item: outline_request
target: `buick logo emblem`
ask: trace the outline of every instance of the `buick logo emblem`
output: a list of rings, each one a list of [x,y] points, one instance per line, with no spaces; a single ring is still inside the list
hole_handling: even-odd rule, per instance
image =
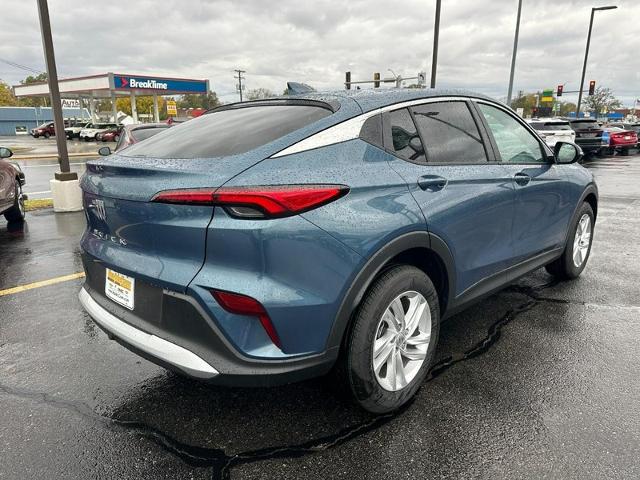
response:
[[[106,211],[104,201],[99,199],[93,199],[88,207],[93,209],[95,213],[95,214],[100,220],[105,221],[106,221]]]

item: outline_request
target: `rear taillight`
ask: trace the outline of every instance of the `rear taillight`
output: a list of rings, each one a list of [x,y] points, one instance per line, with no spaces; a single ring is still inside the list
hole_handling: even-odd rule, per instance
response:
[[[152,198],[153,202],[181,204],[188,204],[222,206],[233,216],[244,218],[276,218],[294,215],[316,208],[331,202],[348,193],[349,188],[343,185],[287,185],[283,186],[225,187],[214,189],[193,189],[171,190],[160,192]]]
[[[270,318],[262,305],[256,300],[251,297],[235,293],[219,290],[212,290],[212,294],[216,301],[227,311],[236,314],[257,317],[265,331],[271,340],[277,347],[281,349],[281,343],[276,330]]]

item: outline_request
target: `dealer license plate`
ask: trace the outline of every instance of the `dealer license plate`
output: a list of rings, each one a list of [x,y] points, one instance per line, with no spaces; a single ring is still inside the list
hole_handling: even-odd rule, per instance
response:
[[[106,274],[105,293],[107,297],[119,304],[131,310],[134,310],[134,299],[135,279],[131,277],[106,268]]]

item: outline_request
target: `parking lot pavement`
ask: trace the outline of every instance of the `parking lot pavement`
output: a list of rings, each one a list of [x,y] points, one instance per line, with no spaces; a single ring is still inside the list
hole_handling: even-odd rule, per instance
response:
[[[55,137],[47,139],[41,138],[34,138],[30,136],[14,137],[0,136],[0,146],[5,146],[15,150],[13,161],[19,164],[25,173],[27,182],[23,191],[31,199],[51,198],[50,181],[54,177],[54,173],[60,169],[55,157],[57,150]],[[74,156],[70,157],[70,168],[80,176],[84,173],[85,164],[88,160],[96,158],[95,154],[100,147],[107,146],[115,149],[115,142],[85,142],[76,139],[67,141],[68,152]],[[87,153],[87,157],[78,156]]]
[[[640,298],[640,214],[640,155],[597,160],[588,165],[595,172],[601,191],[592,255],[580,280],[556,284],[542,269],[442,325],[438,360],[422,390],[408,407],[398,414],[374,418],[347,403],[326,378],[274,389],[234,389],[209,386],[181,378],[139,358],[106,337],[83,312],[76,297],[83,279],[73,279],[41,286],[29,284],[81,272],[77,243],[85,222],[82,213],[54,215],[49,209],[30,214],[23,230],[0,223],[0,300],[0,478],[309,478],[613,478],[640,478]],[[2,295],[3,289],[25,284],[29,290]]]

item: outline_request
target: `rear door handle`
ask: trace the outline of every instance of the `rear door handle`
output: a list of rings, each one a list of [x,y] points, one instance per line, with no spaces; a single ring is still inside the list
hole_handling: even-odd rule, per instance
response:
[[[445,178],[435,175],[425,175],[420,177],[419,177],[417,182],[419,187],[425,191],[439,191],[443,189],[447,185],[447,181]]]
[[[513,178],[516,183],[521,186],[525,186],[531,181],[531,177],[527,174],[523,172],[519,172],[515,174]]]

